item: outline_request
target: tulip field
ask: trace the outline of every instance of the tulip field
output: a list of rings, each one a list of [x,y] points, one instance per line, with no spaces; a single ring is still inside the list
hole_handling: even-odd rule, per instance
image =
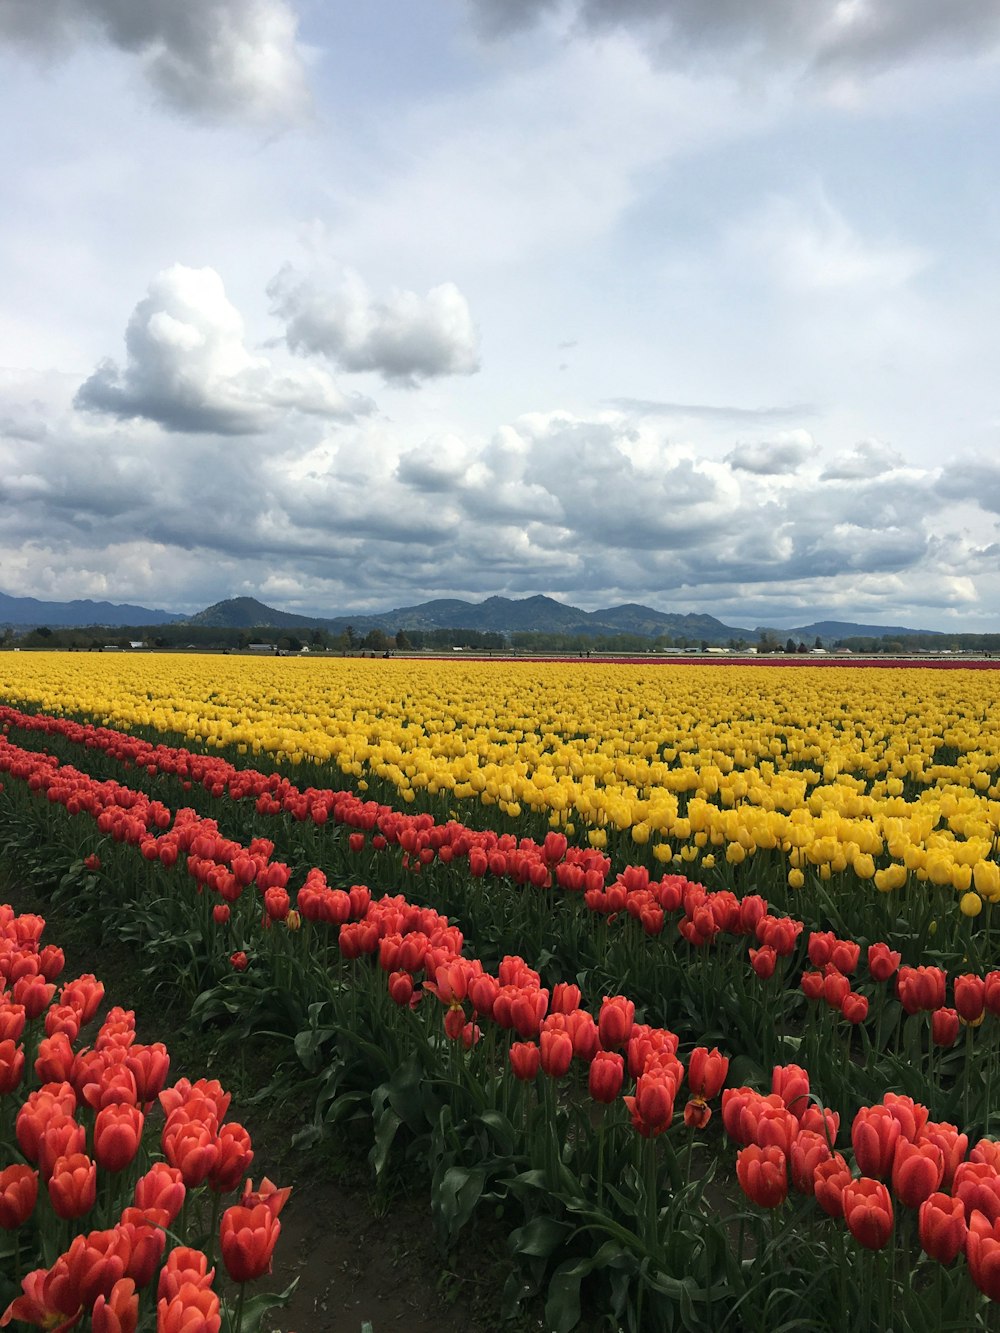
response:
[[[189,1005],[192,1019],[245,1044],[264,1032],[288,1049],[277,1078],[294,1080],[313,1108],[298,1145],[363,1134],[380,1189],[406,1177],[422,1181],[442,1252],[454,1252],[481,1218],[503,1229],[512,1263],[497,1321],[533,1312],[546,1330],[701,1331],[1000,1329],[1000,707],[995,670],[963,667],[492,661],[3,652],[0,661],[0,858],[67,912],[99,920],[108,937],[135,944],[150,975]],[[60,950],[41,941],[41,921],[0,912],[0,1250],[12,1274],[0,1326],[227,1333],[254,1327],[269,1298],[243,1294],[269,1268],[285,1191],[245,1180],[253,1150],[217,1083],[169,1083],[167,1050],[139,1045],[129,1015],[114,1009],[91,1032],[101,997],[94,976],[60,983]],[[216,1252],[231,1281],[221,1300],[211,1281]]]

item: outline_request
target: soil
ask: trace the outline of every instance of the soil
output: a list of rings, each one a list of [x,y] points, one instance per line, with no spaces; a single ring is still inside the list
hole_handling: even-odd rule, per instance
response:
[[[375,1194],[363,1144],[341,1143],[310,1152],[293,1148],[291,1138],[306,1121],[306,1109],[288,1101],[270,1108],[246,1103],[273,1072],[275,1051],[259,1050],[235,1070],[232,1055],[218,1057],[210,1040],[181,1030],[180,1018],[144,992],[140,967],[131,949],[120,945],[96,945],[95,931],[77,918],[56,911],[31,889],[0,879],[0,901],[9,902],[17,912],[36,912],[48,920],[43,942],[57,943],[66,953],[65,979],[93,971],[106,986],[105,1008],[114,1004],[135,1010],[139,1041],[165,1041],[172,1055],[171,1077],[218,1077],[234,1096],[229,1116],[247,1127],[254,1145],[253,1180],[266,1175],[279,1185],[294,1187],[281,1216],[282,1229],[267,1290],[280,1292],[298,1280],[288,1305],[270,1312],[261,1327],[269,1333],[362,1333],[369,1324],[373,1333],[487,1333],[499,1326],[500,1291],[506,1275],[501,1238],[475,1234],[455,1257],[444,1254],[433,1238],[427,1195],[380,1197]]]

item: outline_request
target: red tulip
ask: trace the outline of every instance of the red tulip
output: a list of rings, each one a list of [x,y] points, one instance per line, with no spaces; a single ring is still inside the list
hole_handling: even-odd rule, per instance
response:
[[[568,1014],[575,1011],[579,1010],[581,1001],[581,992],[579,986],[569,983],[560,982],[553,987],[550,1003],[550,1011]]]
[[[577,1009],[565,1014],[566,1029],[572,1040],[575,1057],[585,1061],[591,1061],[599,1049],[599,1032],[597,1024],[590,1013],[584,1010]]]
[[[989,1163],[978,1161],[967,1161],[959,1164],[955,1171],[952,1187],[953,1196],[961,1199],[965,1207],[967,1219],[971,1220],[974,1210],[982,1213],[991,1223],[1000,1219],[1000,1174]]]
[[[807,948],[808,959],[816,969],[821,969],[830,963],[833,947],[836,942],[836,937],[833,931],[812,931],[809,937]]]
[[[639,1075],[634,1096],[627,1096],[623,1099],[631,1115],[633,1127],[644,1137],[655,1137],[667,1129],[673,1115],[676,1086],[666,1074],[658,1070]]]
[[[790,1162],[792,1182],[796,1190],[803,1194],[815,1194],[815,1172],[820,1163],[829,1160],[832,1155],[829,1145],[823,1135],[811,1130],[800,1130],[791,1145]]]
[[[852,1122],[851,1137],[855,1158],[863,1174],[886,1179],[890,1175],[896,1147],[901,1131],[900,1123],[883,1104],[860,1108]]]
[[[772,1071],[772,1093],[778,1095],[785,1106],[799,1120],[810,1104],[809,1098],[810,1086],[808,1072],[794,1063],[786,1066],[773,1066]]]
[[[987,1011],[994,1016],[1000,1016],[1000,971],[996,970],[988,973],[984,980],[984,999]]]
[[[234,970],[241,972],[246,971],[249,964],[249,960],[245,951],[236,951],[230,957],[230,963]]]
[[[263,1203],[269,1208],[276,1217],[280,1214],[292,1191],[292,1187],[277,1187],[265,1176],[261,1181],[259,1188],[254,1192],[252,1180],[246,1180],[240,1201],[244,1207],[253,1207]]]
[[[220,1299],[215,1292],[185,1283],[169,1303],[165,1298],[159,1300],[157,1311],[157,1333],[219,1333],[221,1326]]]
[[[710,1051],[704,1047],[697,1047],[691,1053],[688,1063],[688,1083],[694,1097],[707,1101],[717,1096],[726,1080],[730,1060],[715,1048]]]
[[[901,1137],[897,1142],[892,1169],[892,1188],[898,1199],[908,1207],[916,1208],[941,1186],[945,1165],[943,1151],[931,1142],[912,1143]]]
[[[164,1087],[170,1066],[170,1055],[165,1045],[161,1041],[148,1045],[132,1045],[124,1062],[125,1066],[134,1076],[136,1087],[136,1101],[138,1105],[145,1106],[155,1100]]]
[[[93,1138],[95,1159],[102,1169],[114,1173],[122,1170],[134,1160],[140,1146],[145,1120],[143,1113],[138,1107],[120,1103],[106,1106],[99,1111],[95,1120]]]
[[[219,1157],[206,1179],[210,1189],[218,1193],[226,1193],[236,1188],[246,1173],[254,1157],[249,1133],[243,1126],[235,1122],[228,1122],[220,1127],[217,1134]]]
[[[830,966],[823,979],[823,997],[827,1004],[833,1008],[840,1009],[851,990],[849,978]]]
[[[901,1127],[901,1136],[911,1142],[916,1142],[928,1120],[929,1109],[906,1095],[887,1092],[882,1103],[899,1122]]]
[[[92,1314],[92,1325],[93,1333],[134,1333],[138,1322],[139,1298],[134,1281],[129,1277],[118,1279],[107,1298],[103,1293],[99,1294],[94,1304]]]
[[[618,1052],[598,1051],[591,1062],[588,1077],[588,1086],[591,1097],[597,1102],[608,1104],[614,1101],[620,1093],[624,1076],[624,1059]]]
[[[889,949],[888,945],[882,942],[878,942],[870,945],[868,949],[868,966],[870,974],[875,981],[884,982],[890,978],[899,966],[901,959],[901,954]]]
[[[955,978],[953,983],[954,999],[954,1006],[960,1016],[966,1023],[975,1024],[982,1018],[985,1010],[986,985],[984,979],[974,974],[966,974]]]
[[[622,996],[604,996],[598,1020],[598,1027],[601,1046],[606,1050],[619,1048],[626,1045],[633,1029],[635,1007],[634,1002]]]
[[[537,1075],[540,1063],[540,1049],[534,1042],[517,1042],[512,1044],[509,1050],[509,1060],[515,1077],[523,1081],[531,1081]]]
[[[213,1129],[201,1122],[180,1120],[172,1123],[169,1118],[162,1139],[164,1152],[168,1162],[180,1170],[185,1184],[189,1188],[195,1188],[203,1183],[216,1163],[219,1155],[219,1149]]]
[[[201,1250],[181,1245],[171,1249],[160,1272],[157,1291],[158,1301],[173,1301],[183,1286],[187,1285],[198,1289],[210,1289],[215,1275],[215,1268],[208,1269],[208,1258]]]
[[[221,1253],[226,1269],[233,1281],[242,1282],[253,1280],[270,1271],[272,1254],[280,1232],[281,1223],[265,1203],[250,1208],[237,1204],[227,1209],[223,1215],[220,1230]]]
[[[57,1215],[65,1220],[73,1220],[86,1214],[94,1205],[96,1198],[96,1163],[81,1151],[56,1158],[48,1183],[48,1190],[53,1209]]]
[[[37,1198],[39,1181],[38,1172],[27,1165],[15,1164],[0,1171],[0,1228],[7,1230],[14,1230],[21,1226],[33,1212]]]
[[[770,945],[762,945],[759,949],[749,948],[748,953],[752,969],[759,979],[767,980],[772,977],[776,969],[778,954],[774,947]]]
[[[935,1144],[941,1149],[944,1160],[944,1173],[942,1181],[942,1188],[951,1191],[956,1168],[965,1157],[968,1147],[968,1134],[959,1134],[956,1126],[945,1122],[926,1122],[920,1131],[918,1141],[927,1141]]]
[[[738,1180],[746,1196],[760,1207],[769,1208],[779,1207],[787,1197],[788,1177],[785,1153],[776,1146],[763,1147],[753,1144],[738,1151],[736,1164]]]
[[[10,1041],[16,1045],[21,1039],[26,1022],[26,1014],[23,1006],[14,1004],[5,1000],[0,1000],[0,1044]]]
[[[950,1264],[965,1246],[967,1230],[965,1210],[961,1200],[945,1193],[934,1192],[920,1205],[918,1219],[920,1242],[924,1252],[942,1264]]]
[[[865,1247],[872,1250],[882,1249],[887,1244],[893,1228],[893,1209],[888,1189],[881,1181],[864,1176],[843,1187],[843,1210],[846,1223],[853,1236]]]
[[[1000,1221],[990,1221],[981,1211],[975,1210],[969,1219],[965,1253],[970,1274],[976,1286],[993,1301],[1000,1301]]]
[[[842,1217],[844,1208],[843,1195],[845,1189],[852,1181],[852,1174],[846,1161],[841,1154],[835,1153],[832,1157],[819,1163],[815,1169],[813,1185],[815,1198],[823,1210],[832,1217]]]
[[[544,1072],[551,1077],[559,1078],[567,1073],[573,1057],[573,1044],[572,1039],[567,1032],[552,1029],[541,1032],[539,1040],[540,1052],[540,1063]]]
[[[125,1276],[131,1278],[139,1289],[148,1286],[159,1269],[167,1237],[166,1230],[172,1220],[166,1210],[157,1208],[145,1210],[130,1206],[122,1211],[118,1227],[125,1230],[129,1240],[130,1250]]]
[[[839,971],[848,975],[854,972],[857,967],[860,955],[860,945],[854,941],[838,939],[834,941],[829,962]]]
[[[153,1165],[147,1173],[138,1180],[133,1196],[135,1205],[143,1210],[158,1209],[165,1211],[168,1216],[168,1225],[179,1215],[186,1192],[181,1171],[163,1161]]]
[[[843,998],[840,1008],[843,1017],[849,1022],[855,1025],[864,1022],[868,1015],[869,1007],[868,998],[860,993],[851,992]]]
[[[899,969],[897,980],[897,994],[906,1012],[911,1015],[920,1011],[932,1011],[944,1006],[946,974],[939,968],[931,967],[912,967],[904,966]]]
[[[823,996],[824,986],[824,975],[819,971],[811,972],[807,971],[802,974],[800,981],[800,986],[807,999],[811,1001],[817,1001]]]
[[[0,1042],[0,1095],[6,1095],[12,1092],[20,1083],[24,1072],[25,1058],[24,1048],[16,1044],[14,1040],[9,1039]]]
[[[958,1013],[955,1009],[942,1006],[934,1010],[931,1015],[931,1025],[932,1039],[935,1044],[942,1047],[949,1047],[955,1044],[958,1037],[960,1020]]]

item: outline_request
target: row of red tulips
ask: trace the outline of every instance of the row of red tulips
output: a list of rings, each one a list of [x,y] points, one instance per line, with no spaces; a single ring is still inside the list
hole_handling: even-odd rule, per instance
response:
[[[138,1043],[133,1012],[114,1007],[106,1013],[89,1046],[77,1044],[97,1018],[105,987],[90,973],[58,984],[65,962],[61,948],[40,943],[44,920],[0,905],[0,1150],[7,1159],[0,1168],[0,1228],[14,1237],[14,1279],[23,1288],[0,1317],[0,1328],[14,1321],[60,1333],[86,1318],[97,1333],[134,1333],[144,1307],[155,1307],[155,1327],[162,1333],[218,1333],[223,1313],[210,1254],[186,1244],[185,1231],[199,1196],[210,1195],[223,1265],[230,1278],[241,1285],[268,1272],[281,1225],[277,1218],[290,1192],[264,1181],[258,1191],[245,1177],[254,1156],[249,1135],[240,1123],[225,1120],[231,1098],[215,1080],[180,1080],[168,1088],[170,1056],[163,1043]],[[156,1120],[162,1120],[159,1154],[150,1144]],[[239,1191],[239,1201],[221,1210],[222,1197]],[[43,1261],[22,1277],[25,1256]]]
[[[677,915],[677,932],[694,947],[705,947],[724,936],[752,936],[759,946],[749,948],[748,963],[762,980],[773,975],[779,959],[792,955],[806,923],[791,915],[773,916],[761,895],[738,897],[728,889],[711,892],[681,875],[667,874],[655,881],[645,866],[627,866],[608,884],[611,861],[593,850],[569,847],[563,834],[549,833],[542,844],[490,832],[474,832],[455,822],[440,827],[426,814],[410,816],[347,792],[297,788],[285,778],[234,767],[218,757],[198,755],[88,724],[0,707],[0,724],[61,735],[153,774],[163,772],[201,783],[216,796],[264,798],[277,808],[321,824],[331,817],[337,822],[370,830],[373,846],[399,845],[415,865],[465,858],[473,878],[489,874],[580,893],[589,909],[611,920],[623,913],[640,922],[649,936],[661,933],[667,915]],[[96,783],[51,757],[18,750],[9,743],[0,746],[0,767],[74,811],[85,808],[97,814],[100,829],[119,839],[140,843],[144,855],[169,866],[182,849],[189,851],[189,867],[200,881],[211,875],[213,888],[231,901],[262,873],[274,884],[287,884],[287,865],[259,865],[261,854],[233,855],[229,840],[208,834],[194,848],[182,848],[173,831],[157,836],[152,829],[169,830],[171,820],[165,806],[117,784]],[[1000,971],[985,978],[970,972],[954,977],[955,1003],[945,1006],[946,973],[940,968],[902,969],[898,991],[906,1012],[934,1011],[933,1040],[943,1047],[957,1040],[960,1021],[977,1025],[986,1010],[995,1015],[1000,1007]],[[845,983],[858,966],[861,945],[815,930],[808,935],[808,958],[819,971],[803,975],[802,987],[809,1000],[823,999],[854,1025],[867,1019],[870,999]],[[868,948],[871,979],[884,982],[894,974],[902,958],[885,943],[876,943]],[[360,852],[366,843],[364,831],[349,836],[352,851]],[[126,810],[127,817],[110,815],[107,808]],[[271,855],[274,844],[259,840]]]

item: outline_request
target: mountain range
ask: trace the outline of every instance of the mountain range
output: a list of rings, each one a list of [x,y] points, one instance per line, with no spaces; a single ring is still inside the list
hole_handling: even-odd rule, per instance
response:
[[[742,638],[753,643],[768,627],[743,628],[727,625],[710,615],[662,612],[633,602],[588,612],[540,595],[518,600],[494,595],[477,604],[460,599],[438,599],[385,612],[326,617],[283,612],[248,596],[223,600],[191,616],[132,605],[90,601],[49,602],[0,594],[0,622],[19,630],[35,627],[142,627],[172,624],[252,630],[258,628],[319,629],[338,634],[350,627],[361,635],[378,628],[390,636],[400,630],[465,629],[503,633],[536,632],[598,636],[628,633],[652,639],[662,635],[719,644]],[[826,642],[851,637],[880,637],[936,633],[899,626],[883,626],[837,621],[820,621],[790,629],[769,630],[778,639],[792,638],[812,644],[817,636]]]

